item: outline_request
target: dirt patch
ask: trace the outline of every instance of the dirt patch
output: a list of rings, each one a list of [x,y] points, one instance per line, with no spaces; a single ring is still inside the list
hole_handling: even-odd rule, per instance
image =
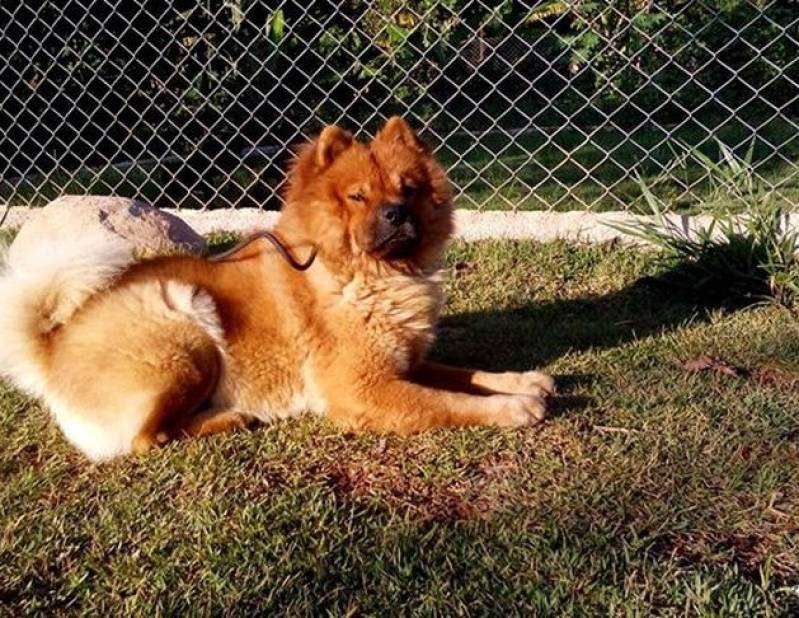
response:
[[[410,474],[400,466],[386,461],[352,461],[329,470],[326,475],[327,483],[340,500],[358,500],[378,503],[410,513],[423,520],[448,522],[482,518],[501,509],[505,503],[502,480],[518,465],[512,459],[493,454],[476,463],[468,464],[456,480],[431,480],[419,474]]]
[[[786,371],[776,368],[760,368],[752,371],[750,377],[758,383],[762,385],[776,388],[787,391],[795,392],[799,392],[799,373]]]
[[[725,509],[737,508],[754,514],[752,519],[747,526],[712,525],[714,518],[711,514],[707,519],[708,525],[664,535],[657,544],[656,552],[688,567],[700,564],[723,567],[734,565],[748,577],[759,580],[766,564],[771,577],[782,584],[799,584],[799,555],[796,551],[796,544],[799,539],[799,515],[793,507],[799,498],[798,489],[791,487],[785,491],[773,493],[765,503],[745,494],[740,495],[736,505],[728,504]]]
[[[27,470],[33,470],[37,472],[43,468],[46,460],[45,455],[39,446],[33,443],[24,445],[4,458],[4,461],[0,462],[0,472],[6,475],[12,475]]]
[[[723,360],[706,355],[702,355],[694,359],[689,360],[681,364],[683,368],[694,373],[708,371],[716,374],[750,381],[766,387],[770,387],[786,392],[799,393],[799,372],[793,372],[773,367],[750,368],[733,365]]]
[[[671,538],[667,544],[669,555],[679,563],[688,566],[699,564],[707,564],[717,566],[728,566],[733,563],[746,575],[753,578],[759,577],[764,564],[769,563],[772,576],[782,583],[794,582],[799,572],[799,558],[784,542],[784,535],[799,531],[795,523],[773,521],[764,526],[762,533],[739,534],[721,531],[684,533]]]

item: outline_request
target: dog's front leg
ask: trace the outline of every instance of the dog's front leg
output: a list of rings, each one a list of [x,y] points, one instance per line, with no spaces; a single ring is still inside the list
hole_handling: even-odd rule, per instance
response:
[[[490,372],[472,369],[453,367],[441,364],[424,361],[410,374],[413,380],[424,385],[447,390],[477,394],[492,394],[496,393],[515,394],[529,394],[545,398],[555,393],[555,383],[552,377],[547,374],[538,371],[516,372]]]
[[[546,416],[546,404],[542,397],[532,394],[496,394],[484,396],[441,390],[418,384],[398,378],[389,378],[366,382],[341,380],[328,393],[328,415],[336,422],[355,429],[380,431],[408,434],[439,427],[457,427],[487,425],[514,427],[536,424]],[[351,387],[342,388],[342,384],[351,384]]]

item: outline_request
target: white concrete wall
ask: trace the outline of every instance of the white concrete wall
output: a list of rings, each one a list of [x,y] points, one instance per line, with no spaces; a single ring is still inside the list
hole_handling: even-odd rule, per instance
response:
[[[628,212],[613,212],[595,213],[582,211],[564,212],[513,212],[492,211],[482,212],[460,209],[455,212],[456,229],[455,236],[466,240],[495,239],[533,239],[543,241],[562,239],[579,242],[603,242],[615,239],[630,243],[631,239],[608,225],[618,223],[629,224],[640,218]],[[167,210],[182,218],[198,232],[205,234],[215,231],[249,232],[258,229],[269,229],[274,225],[279,213],[245,208],[233,210],[196,211],[190,210]],[[706,226],[710,219],[706,216],[670,215],[669,219],[685,232]],[[12,207],[4,227],[9,228],[20,227],[30,211],[24,207]],[[790,217],[789,225],[796,226],[799,215],[795,214]]]

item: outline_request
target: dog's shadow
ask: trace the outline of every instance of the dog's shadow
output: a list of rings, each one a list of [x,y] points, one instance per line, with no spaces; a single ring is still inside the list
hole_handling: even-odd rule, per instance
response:
[[[434,359],[454,365],[474,367],[495,371],[521,371],[545,366],[567,354],[593,349],[609,349],[633,340],[654,336],[691,321],[705,321],[711,308],[732,309],[720,303],[698,305],[688,295],[676,293],[661,280],[647,277],[635,281],[627,287],[610,293],[542,302],[531,302],[503,310],[446,314],[440,324],[437,342],[431,354]],[[591,399],[580,394],[597,379],[591,374],[556,375],[559,396],[552,407],[555,415],[579,410],[591,404]]]

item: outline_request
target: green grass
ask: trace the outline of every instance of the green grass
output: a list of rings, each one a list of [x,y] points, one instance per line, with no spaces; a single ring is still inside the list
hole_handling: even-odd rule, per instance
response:
[[[604,127],[577,130],[571,124],[547,133],[533,129],[512,138],[497,131],[479,137],[457,134],[433,146],[458,190],[457,207],[491,210],[584,210],[587,205],[598,211],[636,208],[641,200],[640,184],[628,176],[632,170],[677,210],[685,212],[693,211],[712,194],[702,162],[692,159],[685,168],[655,183],[679,154],[694,147],[716,160],[718,156],[717,139],[743,154],[751,143],[752,129],[735,118],[721,121],[701,117],[670,130],[652,125],[629,131]],[[123,173],[110,167],[94,172],[82,170],[73,177],[61,171],[15,186],[0,180],[0,199],[15,204],[41,205],[63,193],[135,196],[167,208],[171,206],[221,208],[232,205],[275,209],[280,206],[275,194],[283,176],[276,164],[255,158],[235,169],[179,178],[179,182],[170,182],[173,171],[164,167],[132,167]],[[793,124],[779,117],[766,123],[750,121],[757,128],[753,161],[756,172],[779,189],[780,197],[792,203],[799,203],[799,141]]]
[[[628,176],[631,171],[638,175],[677,211],[689,212],[707,204],[712,189],[707,179],[707,167],[697,158],[689,160],[685,168],[660,178],[677,156],[695,148],[715,160],[719,158],[718,139],[742,155],[752,142],[752,131],[738,121],[730,120],[708,130],[703,125],[690,121],[669,133],[661,127],[646,127],[631,132],[608,128],[576,130],[567,126],[548,135],[541,132],[529,132],[513,138],[496,134],[478,139],[467,136],[452,138],[439,147],[438,153],[456,186],[464,189],[458,203],[459,207],[492,210],[584,210],[588,204],[595,211],[619,210],[628,206],[635,208],[643,201],[639,182]],[[799,140],[790,124],[782,120],[773,120],[760,127],[754,145],[754,170],[777,188],[783,199],[799,202],[799,176],[795,173],[799,159]],[[691,185],[690,194],[684,189]]]
[[[540,427],[512,431],[487,428],[436,432],[410,438],[342,434],[323,419],[294,420],[231,435],[176,443],[147,456],[92,466],[68,446],[42,409],[9,389],[0,392],[0,604],[11,616],[34,612],[131,614],[438,615],[614,615],[786,616],[799,611],[799,598],[788,590],[799,583],[799,398],[792,390],[709,373],[688,374],[680,364],[705,352],[740,365],[799,370],[799,335],[794,317],[774,305],[734,312],[700,311],[636,281],[654,272],[651,255],[607,246],[584,247],[526,242],[457,243],[449,253],[448,303],[436,358],[493,369],[545,368],[559,376],[562,394],[553,418]]]

